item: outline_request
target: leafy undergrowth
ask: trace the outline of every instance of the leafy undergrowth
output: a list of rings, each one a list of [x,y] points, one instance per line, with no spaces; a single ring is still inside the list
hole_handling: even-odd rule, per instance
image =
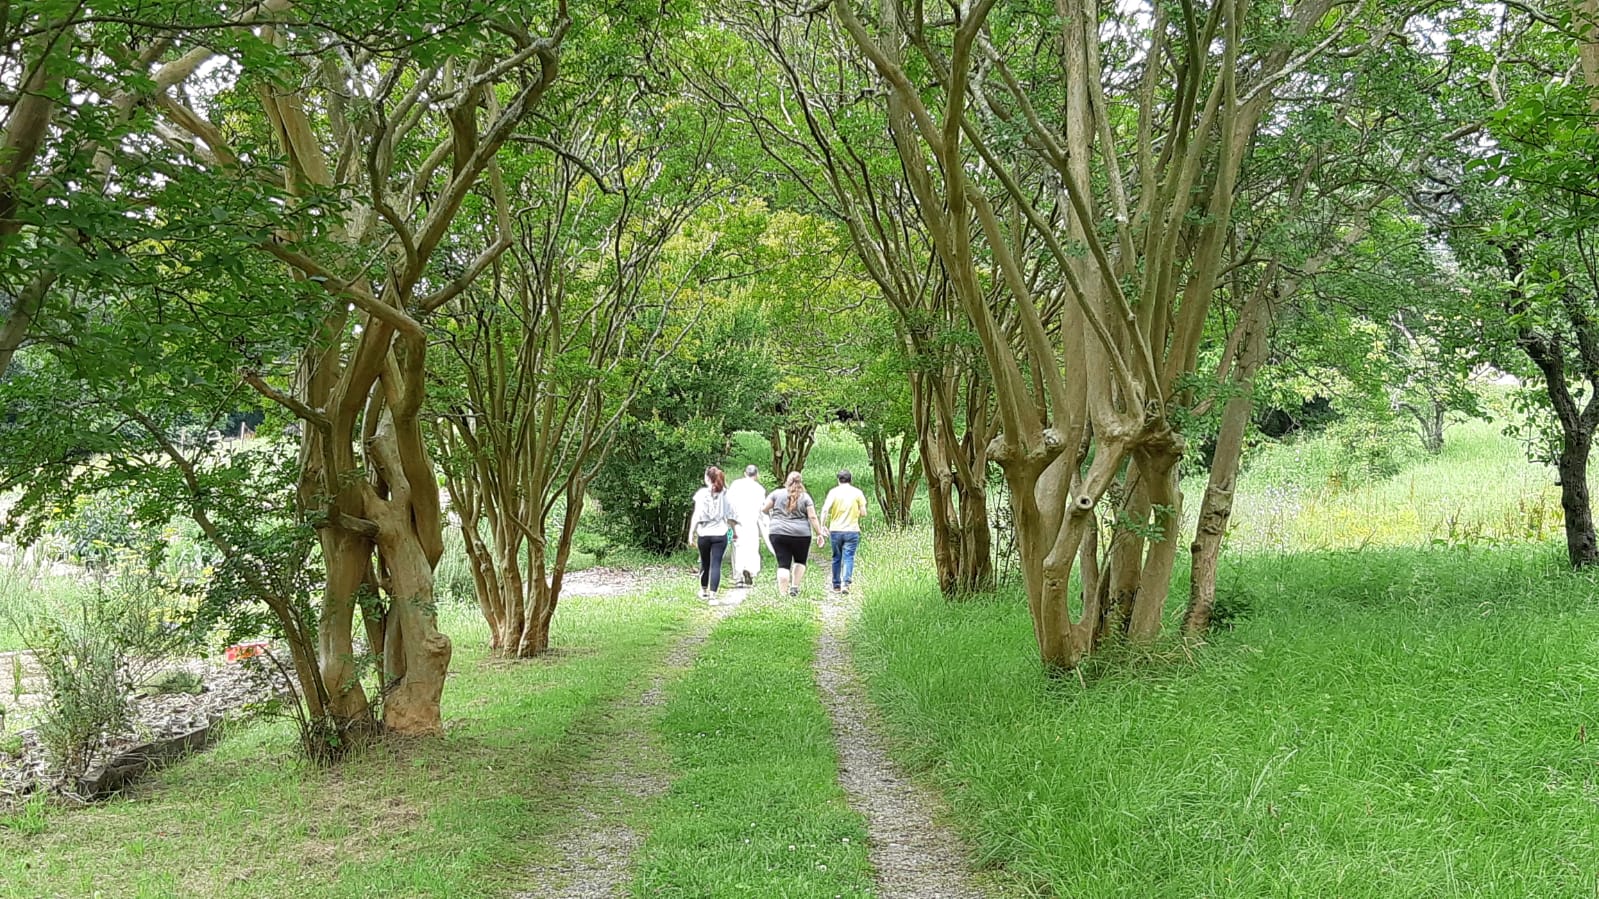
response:
[[[1222,578],[1229,600],[1254,612],[1188,660],[1181,652],[1159,653],[1139,665],[1101,666],[1091,678],[1046,678],[1038,668],[1026,606],[1015,592],[958,605],[940,601],[926,573],[903,568],[871,585],[855,637],[861,668],[905,759],[946,789],[959,823],[989,864],[1001,864],[1052,895],[1109,897],[1276,896],[1592,896],[1599,876],[1599,610],[1594,577],[1564,572],[1552,548],[1491,550],[1394,550],[1234,558]]]
[[[59,810],[0,826],[0,896],[308,896],[341,897],[499,896],[528,876],[522,865],[572,812],[559,780],[551,774],[587,752],[580,735],[585,718],[609,699],[637,686],[696,609],[677,599],[687,588],[674,582],[647,596],[570,599],[556,617],[551,660],[506,664],[485,657],[486,633],[473,610],[452,606],[445,626],[455,639],[455,659],[445,695],[445,738],[386,742],[329,771],[298,762],[290,730],[279,724],[243,725],[214,749],[164,771],[123,799],[87,809]]]
[[[837,782],[837,758],[826,713],[817,695],[812,669],[817,633],[813,604],[803,600],[752,600],[716,628],[691,671],[672,687],[661,725],[677,777],[671,789],[648,814],[651,826],[639,864],[635,893],[650,896],[858,897],[871,895],[863,820],[847,806]]]

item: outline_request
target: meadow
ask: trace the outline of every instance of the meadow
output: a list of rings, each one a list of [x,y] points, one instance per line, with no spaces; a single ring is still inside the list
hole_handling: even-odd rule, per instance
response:
[[[1119,648],[1068,677],[1046,677],[1037,664],[1025,605],[1015,584],[957,603],[936,595],[926,528],[866,534],[857,584],[865,591],[849,640],[898,759],[947,798],[953,823],[1014,895],[1115,897],[1278,896],[1593,896],[1599,875],[1599,577],[1564,569],[1550,476],[1490,423],[1458,427],[1440,457],[1414,459],[1396,476],[1359,484],[1335,476],[1337,449],[1321,438],[1254,448],[1218,588],[1224,621],[1203,646],[1173,640],[1142,650]],[[515,665],[490,659],[474,608],[452,598],[440,610],[457,648],[441,739],[384,744],[331,771],[300,762],[284,722],[239,723],[218,746],[161,772],[113,801],[83,809],[34,801],[0,819],[0,896],[505,896],[541,876],[584,811],[587,761],[647,728],[667,787],[660,795],[628,797],[620,815],[642,834],[629,889],[637,896],[871,896],[863,820],[846,805],[836,781],[838,760],[810,670],[818,628],[813,593],[796,601],[757,595],[712,628],[679,556],[654,565],[640,594],[563,602],[552,658]],[[655,679],[672,643],[695,628],[711,629],[691,668],[666,678],[659,709],[618,711]],[[819,494],[838,467],[870,471],[847,431],[824,432],[807,479]],[[744,434],[729,465],[763,460],[764,443]],[[14,578],[0,602],[42,601]],[[1187,590],[1180,572],[1171,614]]]
[[[999,866],[1044,896],[1592,896],[1599,880],[1599,731],[1599,577],[1565,570],[1555,522],[1525,516],[1552,503],[1552,478],[1488,423],[1461,427],[1443,453],[1384,481],[1347,489],[1327,479],[1329,448],[1310,441],[1260,449],[1240,486],[1239,515],[1220,578],[1220,604],[1232,618],[1201,647],[1171,642],[1149,650],[1116,652],[1075,675],[1051,680],[1036,666],[1030,621],[1016,589],[956,604],[928,600],[934,585],[925,565],[921,538],[912,534],[870,542],[865,565],[878,571],[854,635],[858,660],[904,760],[946,792],[959,825],[988,865]]]

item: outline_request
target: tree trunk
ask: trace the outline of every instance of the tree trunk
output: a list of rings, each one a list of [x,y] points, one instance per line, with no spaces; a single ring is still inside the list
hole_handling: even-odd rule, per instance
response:
[[[364,689],[359,679],[359,669],[353,641],[353,621],[359,594],[368,585],[373,545],[372,539],[329,524],[321,533],[321,544],[327,571],[327,577],[317,631],[321,678],[328,692],[328,710],[338,730],[343,731],[372,721],[372,712]]]
[[[769,437],[773,477],[781,484],[790,472],[802,472],[809,453],[814,448],[815,423],[796,426],[775,425]]]
[[[474,592],[482,614],[490,630],[490,652],[500,652],[503,647],[503,613],[504,603],[501,597],[492,553],[482,537],[475,520],[469,520],[463,511],[460,528],[474,583]]]
[[[384,725],[391,731],[411,735],[442,733],[441,697],[452,650],[450,639],[437,629],[433,566],[407,521],[405,510],[394,509],[378,519],[380,530],[378,545],[388,570],[391,606],[388,612],[384,651]]]
[[[1422,406],[1406,403],[1401,404],[1401,409],[1409,413],[1416,421],[1416,432],[1424,451],[1434,456],[1443,450],[1447,411],[1443,403],[1429,396]]]
[[[385,728],[408,736],[442,733],[441,697],[452,650],[450,639],[437,629],[435,582],[435,569],[443,548],[439,512],[438,484],[412,409],[406,408],[384,416],[369,444],[370,457],[388,498],[369,486],[365,492],[367,518],[377,526],[376,546],[390,600],[381,650],[383,662],[383,711]]]
[[[911,525],[911,509],[922,475],[920,457],[914,455],[914,443],[902,436],[897,447],[891,446],[888,440],[881,436],[872,436],[866,442],[874,476],[873,491],[885,523],[891,528],[902,529]]]
[[[531,541],[529,550],[527,614],[517,650],[518,658],[534,658],[547,652],[550,647],[550,627],[558,603],[559,579],[552,581],[546,579],[546,557],[543,542]],[[570,538],[564,533],[560,539],[570,542]]]
[[[930,518],[934,534],[934,560],[941,592],[947,597],[958,597],[989,590],[993,584],[992,533],[986,500],[987,432],[957,437],[952,403],[935,395],[948,384],[936,384],[931,376],[916,374],[912,376],[913,415],[916,425],[921,467],[927,481]],[[974,401],[969,404],[986,412],[983,401]],[[978,387],[968,383],[968,393]]]
[[[1599,561],[1599,542],[1596,538],[1594,521],[1587,475],[1593,435],[1567,432],[1563,436],[1562,448],[1557,464],[1559,474],[1569,563],[1574,568],[1584,568]]]
[[[1254,376],[1265,356],[1270,325],[1268,309],[1256,299],[1253,309],[1246,308],[1239,326],[1244,328],[1238,342],[1239,349],[1231,380],[1232,390],[1224,407],[1216,445],[1191,547],[1190,599],[1183,626],[1189,636],[1199,636],[1207,631],[1214,608],[1219,557],[1230,519],[1245,438],[1252,417]]]

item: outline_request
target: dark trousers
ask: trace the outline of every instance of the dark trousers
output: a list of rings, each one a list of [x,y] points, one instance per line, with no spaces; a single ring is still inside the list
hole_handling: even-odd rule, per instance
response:
[[[714,536],[698,536],[698,545],[700,560],[700,581],[702,588],[714,592],[719,590],[723,557],[727,548],[727,538],[725,534]]]

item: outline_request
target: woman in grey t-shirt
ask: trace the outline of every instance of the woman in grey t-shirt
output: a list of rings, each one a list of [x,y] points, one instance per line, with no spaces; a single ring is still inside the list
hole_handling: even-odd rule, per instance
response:
[[[773,492],[768,496],[762,512],[769,515],[769,535],[772,548],[777,560],[777,576],[779,595],[797,596],[801,586],[813,533],[819,547],[826,538],[826,533],[817,517],[813,500],[806,491],[800,473],[794,472],[788,475],[784,488]]]

